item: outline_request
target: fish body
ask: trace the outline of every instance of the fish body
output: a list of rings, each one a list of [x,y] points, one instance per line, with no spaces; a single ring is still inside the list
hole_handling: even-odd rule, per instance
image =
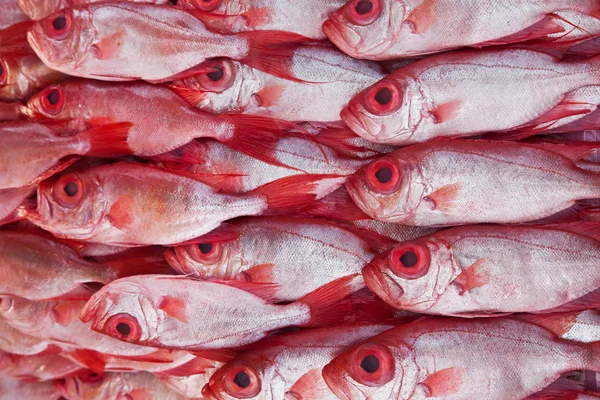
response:
[[[600,323],[600,312],[596,309],[589,309],[581,311],[572,311],[551,313],[533,314],[519,314],[512,317],[524,320],[540,326],[552,332],[560,338],[575,342],[590,343],[600,341],[599,329]]]
[[[346,53],[356,58],[380,60],[408,57],[444,51],[462,47],[479,47],[517,43],[535,40],[558,40],[562,37],[572,35],[576,38],[586,35],[593,36],[585,28],[596,24],[581,22],[588,19],[597,20],[598,2],[591,0],[576,0],[568,3],[558,0],[540,2],[533,0],[520,1],[518,5],[509,0],[497,1],[492,5],[483,0],[452,1],[434,0],[366,0],[354,0],[348,2],[336,12],[332,13],[323,26],[323,31],[333,43]]]
[[[26,381],[45,381],[63,378],[81,373],[86,371],[86,369],[58,355],[51,354],[47,355],[36,355],[22,356],[6,353],[0,353],[0,371],[2,371],[3,376]]]
[[[48,349],[49,343],[38,338],[24,334],[15,328],[14,328],[4,319],[0,317],[0,351],[7,353],[26,356],[39,354]]]
[[[598,344],[583,344],[561,340],[547,330],[526,322],[500,318],[467,320],[434,318],[419,321],[392,329],[352,347],[338,357],[323,369],[323,377],[330,388],[341,399],[424,399],[428,397],[465,400],[486,398],[492,400],[522,399],[543,389],[558,379],[563,373],[579,369],[598,370]]]
[[[81,320],[91,323],[92,329],[121,340],[164,348],[187,350],[212,349],[237,347],[252,343],[266,336],[268,332],[290,326],[313,326],[337,319],[339,311],[347,312],[346,306],[336,301],[350,293],[345,285],[336,285],[336,294],[329,290],[317,291],[297,302],[284,305],[275,305],[247,291],[220,282],[200,281],[185,277],[173,277],[158,275],[145,275],[117,280],[96,293],[81,312]],[[324,302],[322,292],[334,297],[334,301]],[[252,287],[246,282],[243,287]]]
[[[290,121],[304,121],[331,122],[340,120],[340,112],[350,99],[367,87],[386,76],[378,64],[353,59],[329,47],[304,45],[291,49],[291,58],[290,71],[296,79],[287,79],[262,71],[239,62],[225,59],[207,61],[199,68],[206,71],[174,83],[175,90],[192,104],[205,111],[216,113],[241,113],[274,117]]]
[[[99,0],[17,0],[18,5],[24,14],[33,20],[39,20],[49,15],[64,9],[75,7],[85,4],[95,3]],[[130,1],[136,1],[157,4],[167,4],[168,0],[127,0]]]
[[[60,392],[51,381],[41,382],[30,382],[26,383],[18,380],[6,379],[2,379],[0,382],[0,397],[4,400],[40,399],[49,400],[60,400],[61,396]]]
[[[14,54],[4,54],[0,55],[0,101],[6,102],[20,100],[25,100],[39,89],[56,82],[66,79],[67,77],[61,73],[51,69],[42,63],[42,62],[35,54],[25,53],[21,54],[18,53]]]
[[[536,313],[568,306],[572,310],[583,310],[594,306],[595,302],[591,297],[586,305],[585,296],[590,295],[600,287],[600,276],[597,272],[596,263],[597,256],[600,252],[600,243],[597,239],[600,225],[594,222],[581,222],[548,227],[520,226],[466,226],[447,229],[417,240],[401,243],[388,252],[380,255],[362,270],[365,280],[370,289],[392,306],[414,312],[467,317],[503,313],[521,312]]]
[[[594,112],[599,104],[600,63],[594,58],[578,62],[560,62],[550,55],[537,51],[521,49],[505,50],[467,51],[443,54],[418,61],[396,71],[356,96],[341,113],[342,118],[355,133],[369,140],[381,143],[400,145],[422,142],[437,137],[451,137],[472,136],[478,133],[495,132],[518,133],[525,136],[573,122]]]
[[[25,21],[29,18],[23,12],[20,8],[16,0],[3,0],[0,5],[3,11],[2,15],[0,17],[0,30],[7,28],[19,22]]]
[[[21,109],[22,105],[18,102],[0,102],[0,122],[15,121],[23,119],[23,115],[21,113]]]
[[[308,398],[333,400],[338,399],[327,387],[321,376],[321,369],[341,351],[349,346],[378,334],[393,327],[389,325],[356,325],[317,329],[286,334],[264,341],[259,348],[245,352],[228,363],[213,374],[203,392],[206,399],[229,400],[243,398],[253,398],[262,400],[289,399],[295,398],[300,399]],[[251,378],[248,387],[244,388],[236,383],[243,375]]]
[[[577,161],[595,150],[594,144],[580,146],[544,143],[534,144],[494,141],[466,141],[458,140],[431,142],[405,147],[375,161],[360,170],[346,182],[346,187],[351,197],[362,210],[370,216],[383,221],[418,226],[434,226],[461,225],[475,223],[518,223],[545,218],[573,206],[577,200],[599,197],[600,183],[597,173],[578,168]]]

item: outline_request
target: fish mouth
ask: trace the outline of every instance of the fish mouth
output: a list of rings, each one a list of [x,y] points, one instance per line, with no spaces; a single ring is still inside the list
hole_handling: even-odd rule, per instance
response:
[[[336,374],[333,370],[334,366],[330,363],[323,368],[322,373],[323,378],[325,382],[329,388],[339,399],[346,400],[352,400],[352,395],[348,387],[349,383],[341,377]]]
[[[396,308],[401,308],[402,305],[398,301],[404,293],[404,290],[387,274],[382,272],[371,264],[369,264],[362,269],[363,276],[366,286],[388,304]]]
[[[358,57],[360,56],[357,51],[356,46],[361,42],[362,38],[352,29],[348,26],[342,23],[337,17],[337,15],[332,15],[328,20],[323,23],[322,29],[326,36],[339,48],[353,56]]]
[[[376,139],[370,133],[367,126],[363,121],[360,114],[358,114],[354,107],[348,106],[340,111],[340,116],[342,120],[353,132],[362,137],[368,140],[372,140]]]
[[[214,392],[212,390],[209,385],[210,384],[207,384],[202,388],[201,393],[204,399],[209,400],[218,400],[218,398]]]

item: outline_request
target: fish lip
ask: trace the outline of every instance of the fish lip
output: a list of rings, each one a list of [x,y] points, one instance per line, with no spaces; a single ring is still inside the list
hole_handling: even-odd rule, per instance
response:
[[[355,133],[360,136],[368,140],[376,140],[375,136],[371,135],[366,125],[355,109],[356,108],[349,105],[340,111],[340,117],[345,124]]]
[[[325,382],[331,391],[339,398],[345,400],[351,400],[352,398],[351,394],[347,387],[348,384],[349,383],[338,377],[331,371],[332,367],[331,363],[322,368],[322,376]]]
[[[345,25],[338,20],[336,15],[332,15],[329,19],[324,22],[322,26],[322,30],[329,39],[332,42],[341,49],[345,49],[345,52],[354,53],[354,56],[359,55],[356,47],[361,41],[360,35],[353,30],[349,26]],[[355,44],[351,42],[349,35],[345,34],[342,27],[350,31],[359,37]]]
[[[396,308],[401,308],[402,304],[397,299],[401,298],[404,293],[404,291],[401,286],[396,283],[387,273],[382,272],[371,264],[366,265],[368,266],[363,267],[362,272],[366,286],[388,304]]]
[[[212,390],[209,385],[210,384],[205,384],[201,391],[201,393],[204,397],[207,400],[218,400],[218,398],[214,392]]]

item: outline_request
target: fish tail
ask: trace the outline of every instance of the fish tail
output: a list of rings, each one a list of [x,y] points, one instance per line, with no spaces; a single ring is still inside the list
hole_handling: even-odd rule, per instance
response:
[[[90,146],[86,155],[96,157],[113,157],[133,154],[132,151],[128,145],[127,141],[132,124],[128,122],[122,122],[113,124],[99,126],[80,133],[80,137],[88,141]]]

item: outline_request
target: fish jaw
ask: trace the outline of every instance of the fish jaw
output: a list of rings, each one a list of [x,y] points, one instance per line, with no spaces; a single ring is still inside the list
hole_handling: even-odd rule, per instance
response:
[[[358,47],[362,41],[362,39],[358,32],[352,29],[351,27],[344,23],[343,17],[340,17],[338,12],[330,17],[330,19],[324,22],[322,28],[326,36],[339,48],[345,53],[357,58],[364,58],[362,54],[358,51]]]
[[[387,273],[383,272],[371,263],[363,268],[362,272],[365,283],[369,289],[378,295],[385,302],[398,309],[403,309],[402,305],[400,301],[404,293],[404,291],[401,286],[396,283],[394,279],[390,277]],[[380,260],[373,260],[376,262],[380,262]]]

